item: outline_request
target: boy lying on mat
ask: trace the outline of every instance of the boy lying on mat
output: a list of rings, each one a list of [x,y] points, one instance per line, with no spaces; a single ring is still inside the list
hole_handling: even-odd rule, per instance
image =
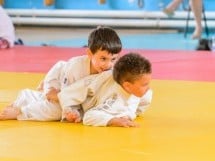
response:
[[[21,90],[16,100],[10,105],[5,108],[0,114],[0,119],[36,120],[39,121],[54,121],[61,120],[61,115],[62,111],[60,105],[58,101],[57,93],[65,87],[86,76],[103,72],[103,71],[110,70],[118,57],[122,47],[120,38],[117,34],[112,28],[99,26],[90,33],[88,40],[88,46],[86,49],[87,55],[79,56],[71,58],[68,62],[62,61],[57,62],[49,71],[42,82],[39,91],[28,89]],[[74,109],[73,112],[80,113]],[[75,120],[75,122],[79,122],[82,120]]]
[[[77,115],[73,113],[73,109],[80,108],[80,103],[83,110],[83,125],[102,126],[111,126],[130,127],[134,127],[138,125],[133,121],[137,115],[141,115],[146,109],[150,105],[152,97],[152,91],[149,86],[151,79],[151,63],[146,59],[140,55],[135,53],[128,53],[120,58],[116,63],[113,68],[113,72],[109,71],[94,75],[89,76],[63,89],[58,95],[61,106],[63,108],[63,112],[66,111],[68,112],[64,114],[65,119],[69,122],[73,122],[77,119],[76,117],[82,115]]]
[[[101,72],[103,73],[88,76],[74,83],[69,86],[62,89],[58,95],[64,119],[70,122],[74,122],[78,119],[82,119],[82,118],[76,118],[82,116],[81,114],[77,115],[76,113],[82,109],[84,114],[83,117],[83,124],[85,125],[100,126],[110,126],[133,127],[138,125],[133,121],[137,115],[141,115],[146,109],[150,105],[152,97],[152,91],[149,86],[151,79],[151,63],[145,58],[138,54],[132,53],[128,53],[119,59],[114,66],[113,72],[111,71]],[[17,107],[14,107],[14,118],[24,117],[28,114],[31,114],[31,111],[24,111]],[[0,119],[7,119],[7,112],[3,111],[0,115]]]

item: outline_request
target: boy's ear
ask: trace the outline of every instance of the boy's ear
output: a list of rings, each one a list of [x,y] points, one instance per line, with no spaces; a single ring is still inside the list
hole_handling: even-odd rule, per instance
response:
[[[93,54],[92,53],[90,49],[88,48],[87,47],[86,52],[89,58],[91,58]]]
[[[122,87],[128,92],[130,93],[130,91],[131,83],[127,81],[126,81],[122,83]]]

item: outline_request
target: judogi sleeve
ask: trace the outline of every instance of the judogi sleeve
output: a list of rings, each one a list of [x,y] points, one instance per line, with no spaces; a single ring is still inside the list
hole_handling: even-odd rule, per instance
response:
[[[64,66],[67,63],[64,61],[60,61],[58,62],[49,70],[44,79],[44,90],[45,92],[50,88],[52,87],[56,89],[61,89],[61,84],[63,80],[60,79],[62,79],[61,76]]]
[[[122,105],[122,104],[119,97],[112,95],[114,96],[110,97],[103,102],[96,106],[88,110],[84,115],[83,119],[83,123],[84,125],[97,126],[107,126],[108,122],[113,118],[116,117],[123,117],[122,113],[124,113],[124,110],[121,109]],[[120,113],[120,116],[119,115]]]
[[[123,97],[119,96],[121,95],[116,96],[113,95],[112,97],[108,99],[103,103],[91,109],[86,112],[83,119],[83,123],[84,125],[99,126],[107,126],[108,122],[112,119],[114,118],[127,117],[133,120],[136,118],[136,110],[141,99],[132,95],[127,99],[129,100],[123,100]]]
[[[85,77],[89,75],[90,75],[90,61],[88,57],[84,55],[85,56],[82,56],[74,57],[70,59],[65,67],[64,71],[65,73],[66,85],[69,85],[80,79]]]
[[[102,85],[111,75],[111,71],[107,72],[109,71],[98,74],[90,75],[81,79],[62,89],[58,96],[60,104],[63,109],[66,108],[79,105],[85,102],[86,101],[88,96],[92,97],[96,92]],[[89,106],[91,106],[90,104]]]
[[[141,116],[147,109],[151,103],[152,99],[153,92],[150,88],[140,100],[140,103],[138,107],[136,112],[137,116]]]
[[[58,93],[58,96],[60,104],[63,109],[65,108],[74,106],[82,104],[86,99],[88,94],[89,89],[88,86],[89,85],[88,83],[93,79],[93,75],[89,76],[88,75],[88,79],[86,78],[80,79],[82,80],[77,81],[70,85],[62,89],[60,93]]]
[[[110,114],[105,111],[96,109],[91,109],[87,111],[84,115],[83,119],[83,123],[84,125],[97,126],[107,126],[108,122],[116,116]]]

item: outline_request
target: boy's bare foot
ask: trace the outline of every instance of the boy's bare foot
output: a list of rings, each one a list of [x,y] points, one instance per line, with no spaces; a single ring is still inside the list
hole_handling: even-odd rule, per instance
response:
[[[16,117],[20,114],[20,110],[19,109],[12,106],[8,106],[4,108],[0,113],[0,120],[14,120],[18,118]]]
[[[80,112],[76,109],[67,109],[63,111],[62,121],[65,121],[73,123],[78,123],[82,121],[82,118]]]
[[[174,11],[168,8],[164,8],[166,9],[163,9],[163,11],[166,15],[170,17],[174,16]]]

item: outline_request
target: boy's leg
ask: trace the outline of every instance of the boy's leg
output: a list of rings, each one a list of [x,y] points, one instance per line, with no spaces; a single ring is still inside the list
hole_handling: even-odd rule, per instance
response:
[[[8,105],[10,106],[6,106],[0,113],[0,120],[16,120],[18,115],[22,112],[17,108],[13,107],[13,105]]]

